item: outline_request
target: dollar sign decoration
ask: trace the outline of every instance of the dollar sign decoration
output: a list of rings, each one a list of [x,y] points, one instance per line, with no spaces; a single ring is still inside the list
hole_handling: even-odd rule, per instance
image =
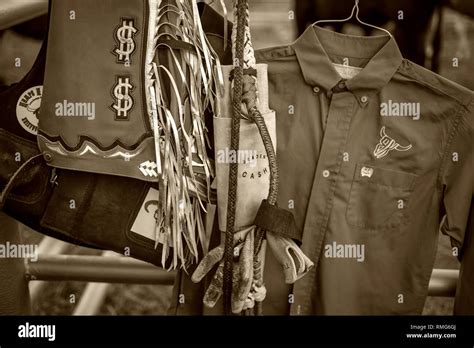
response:
[[[131,97],[131,93],[134,87],[130,82],[130,77],[121,76],[117,78],[117,82],[113,89],[113,93],[115,100],[115,102],[112,106],[116,114],[115,119],[118,120],[128,120],[129,116],[129,112],[133,106],[134,102],[133,98]]]
[[[134,36],[138,30],[134,26],[134,19],[122,19],[122,24],[116,29],[115,36],[118,46],[114,51],[117,56],[118,62],[125,64],[130,64],[131,60],[131,55],[135,50],[135,46]]]

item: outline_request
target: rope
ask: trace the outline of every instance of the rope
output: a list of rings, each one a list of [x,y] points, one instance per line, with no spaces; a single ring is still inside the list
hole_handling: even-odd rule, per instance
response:
[[[244,82],[246,93],[244,97],[244,101],[247,107],[248,115],[248,120],[255,123],[258,129],[263,142],[269,163],[270,171],[270,184],[268,198],[270,204],[275,205],[277,198],[279,177],[276,156],[272,141],[263,117],[258,109],[258,97],[257,80],[254,74],[253,76],[245,76]],[[266,234],[264,230],[257,228],[255,237],[254,256],[254,281],[253,288],[256,293],[263,288],[263,261],[258,257]],[[246,0],[246,13],[238,12],[238,16],[245,16],[244,59],[244,67],[246,70],[253,69],[256,64],[256,61],[251,39],[249,20],[248,0]],[[262,315],[262,301],[256,301],[253,314],[258,315]],[[260,257],[264,258],[265,254]]]
[[[276,205],[279,178],[275,152],[271,137],[266,126],[265,121],[258,109],[258,92],[256,86],[255,68],[256,62],[250,34],[248,0],[236,0],[234,10],[237,17],[232,36],[234,64],[233,79],[233,115],[231,127],[231,149],[237,152],[239,145],[240,119],[245,118],[255,123],[264,144],[270,168],[270,185],[268,197],[268,203]],[[238,163],[230,163],[227,222],[224,257],[224,280],[223,284],[224,306],[225,313],[229,313],[231,304],[232,282],[233,237],[235,224],[235,208],[237,196],[237,179]],[[262,261],[258,258],[265,236],[266,231],[258,228],[256,232],[256,242],[254,248],[254,290],[257,294],[263,288],[263,268]],[[257,301],[253,314],[262,315],[262,301]],[[241,114],[242,100],[247,105],[248,117]],[[242,95],[245,83],[245,96]]]
[[[262,115],[256,107],[255,107],[250,110],[250,117],[256,124],[264,144],[270,168],[270,185],[268,199],[269,204],[275,205],[277,200],[279,177],[276,155],[271,138]],[[262,277],[258,278],[257,275],[261,272],[263,272],[261,260],[256,256],[259,254],[263,241],[265,238],[266,231],[259,228],[256,233],[254,256],[255,254],[254,271],[254,275],[256,282],[255,286],[259,288],[263,286]],[[262,301],[257,301],[254,310],[254,315],[263,315]]]
[[[233,115],[231,125],[231,151],[238,151],[239,147],[240,124],[243,83],[244,42],[245,38],[245,14],[248,10],[247,5],[247,0],[237,0],[237,8],[235,13],[237,14],[237,22],[236,29],[233,33],[235,46],[234,65],[233,98]],[[228,206],[227,211],[227,219],[224,252],[223,290],[224,312],[228,315],[232,314],[231,307],[233,268],[233,238],[235,226],[235,220],[237,192],[238,163],[230,163],[229,178]]]

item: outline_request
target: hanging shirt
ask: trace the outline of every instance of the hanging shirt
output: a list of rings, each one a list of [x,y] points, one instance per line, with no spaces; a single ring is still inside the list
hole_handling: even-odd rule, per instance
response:
[[[291,314],[416,314],[422,311],[437,248],[438,230],[442,217],[446,213],[441,230],[452,238],[456,253],[462,246],[473,193],[472,134],[474,102],[472,92],[402,58],[394,39],[387,36],[369,37],[349,36],[310,26],[292,46],[263,50],[257,53],[258,62],[268,64],[270,107],[277,112],[277,156],[280,170],[279,205],[292,211],[303,233],[302,249],[318,266],[293,286]],[[271,292],[274,285],[267,285]]]
[[[263,308],[266,315],[353,314],[420,314],[424,305],[437,248],[439,228],[452,239],[454,255],[461,252],[473,193],[472,133],[474,104],[472,92],[403,58],[393,38],[387,36],[369,37],[348,36],[311,26],[291,45],[256,51],[257,62],[268,64],[270,108],[276,111],[277,127],[277,154],[280,176],[278,206],[292,212],[303,235],[302,250],[316,264],[311,272],[291,286],[284,283],[281,267],[268,249],[265,264],[265,280],[267,295]],[[203,288],[193,286],[185,274],[180,274],[175,287],[175,299],[170,312],[177,314],[192,314],[207,313],[202,307]],[[180,302],[179,294],[186,294],[185,304]]]

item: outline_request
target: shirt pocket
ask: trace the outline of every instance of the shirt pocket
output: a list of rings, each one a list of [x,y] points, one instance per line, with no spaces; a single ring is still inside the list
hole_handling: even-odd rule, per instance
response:
[[[417,175],[405,172],[386,169],[363,164],[357,164],[350,192],[349,200],[346,213],[347,220],[350,225],[371,230],[376,230],[394,228],[408,223],[408,209],[410,197],[414,189],[417,177]]]

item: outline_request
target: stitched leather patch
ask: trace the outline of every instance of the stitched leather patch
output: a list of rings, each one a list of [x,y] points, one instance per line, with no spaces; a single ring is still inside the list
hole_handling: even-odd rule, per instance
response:
[[[299,243],[301,242],[301,232],[297,229],[294,217],[292,213],[286,210],[270,204],[265,200],[263,200],[256,217],[255,221],[255,225],[260,227],[265,230],[272,233],[278,234],[285,237],[289,237]]]

